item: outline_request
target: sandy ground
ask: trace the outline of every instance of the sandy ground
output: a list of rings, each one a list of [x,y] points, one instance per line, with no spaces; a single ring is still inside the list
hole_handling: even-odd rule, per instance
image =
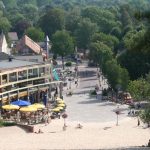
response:
[[[76,126],[78,122],[67,122],[67,130],[63,132],[62,126],[63,128],[63,119],[53,120],[49,125],[45,126],[44,124],[40,125],[37,125],[35,130],[41,129],[44,133],[40,134],[32,133],[28,133],[22,129],[18,127],[10,127],[0,128],[0,133],[1,137],[0,144],[0,150],[38,150],[61,149],[92,149],[115,148],[120,147],[137,146],[146,145],[150,137],[150,129],[144,129],[142,125],[137,128],[137,120],[132,118],[127,118],[119,122],[119,126],[115,126],[115,122],[99,123],[80,123],[83,125],[83,129],[77,129]]]

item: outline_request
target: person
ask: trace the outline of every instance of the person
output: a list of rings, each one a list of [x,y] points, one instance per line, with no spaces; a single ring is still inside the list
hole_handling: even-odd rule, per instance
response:
[[[44,116],[43,117],[45,125],[46,126],[48,122],[48,116],[47,112],[44,112]]]
[[[38,132],[33,132],[37,134],[43,133],[44,132],[40,129],[39,128]]]
[[[141,104],[139,102],[137,105],[137,109],[140,109],[141,108]]]
[[[95,90],[98,91],[99,89],[99,88],[97,84],[96,83]]]
[[[137,126],[140,126],[140,121],[138,117],[138,122]]]
[[[150,138],[147,146],[148,147],[150,147]]]
[[[79,123],[78,123],[76,128],[81,129],[84,127]]]
[[[75,80],[76,88],[78,85],[78,80]]]

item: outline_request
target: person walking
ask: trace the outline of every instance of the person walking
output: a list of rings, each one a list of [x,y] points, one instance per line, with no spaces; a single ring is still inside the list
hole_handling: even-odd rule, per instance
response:
[[[140,121],[138,117],[138,122],[137,126],[140,126]]]
[[[147,146],[148,147],[150,147],[150,138]]]

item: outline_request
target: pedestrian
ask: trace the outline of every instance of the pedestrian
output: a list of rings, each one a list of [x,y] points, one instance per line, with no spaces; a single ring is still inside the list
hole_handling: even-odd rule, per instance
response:
[[[148,147],[150,147],[150,138],[147,146]]]
[[[138,122],[137,126],[140,126],[140,121],[138,117]]]
[[[135,115],[135,111],[133,109],[132,111],[132,115],[134,116]]]

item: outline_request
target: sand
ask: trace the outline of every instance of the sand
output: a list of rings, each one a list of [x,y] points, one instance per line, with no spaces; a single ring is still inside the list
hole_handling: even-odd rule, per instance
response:
[[[99,123],[80,123],[84,126],[82,129],[76,129],[77,122],[67,122],[67,128],[64,132],[62,128],[63,126],[63,119],[53,120],[49,125],[45,126],[44,124],[36,125],[35,130],[41,129],[44,133],[40,134],[32,133],[28,133],[24,130],[20,128],[15,126],[11,127],[0,128],[0,133],[1,137],[0,144],[0,150],[38,150],[61,149],[94,149],[115,148],[122,147],[139,146],[146,145],[150,137],[150,129],[144,128],[143,124],[137,127],[137,119],[133,118],[127,118],[119,122],[119,126],[115,126],[115,122]]]

